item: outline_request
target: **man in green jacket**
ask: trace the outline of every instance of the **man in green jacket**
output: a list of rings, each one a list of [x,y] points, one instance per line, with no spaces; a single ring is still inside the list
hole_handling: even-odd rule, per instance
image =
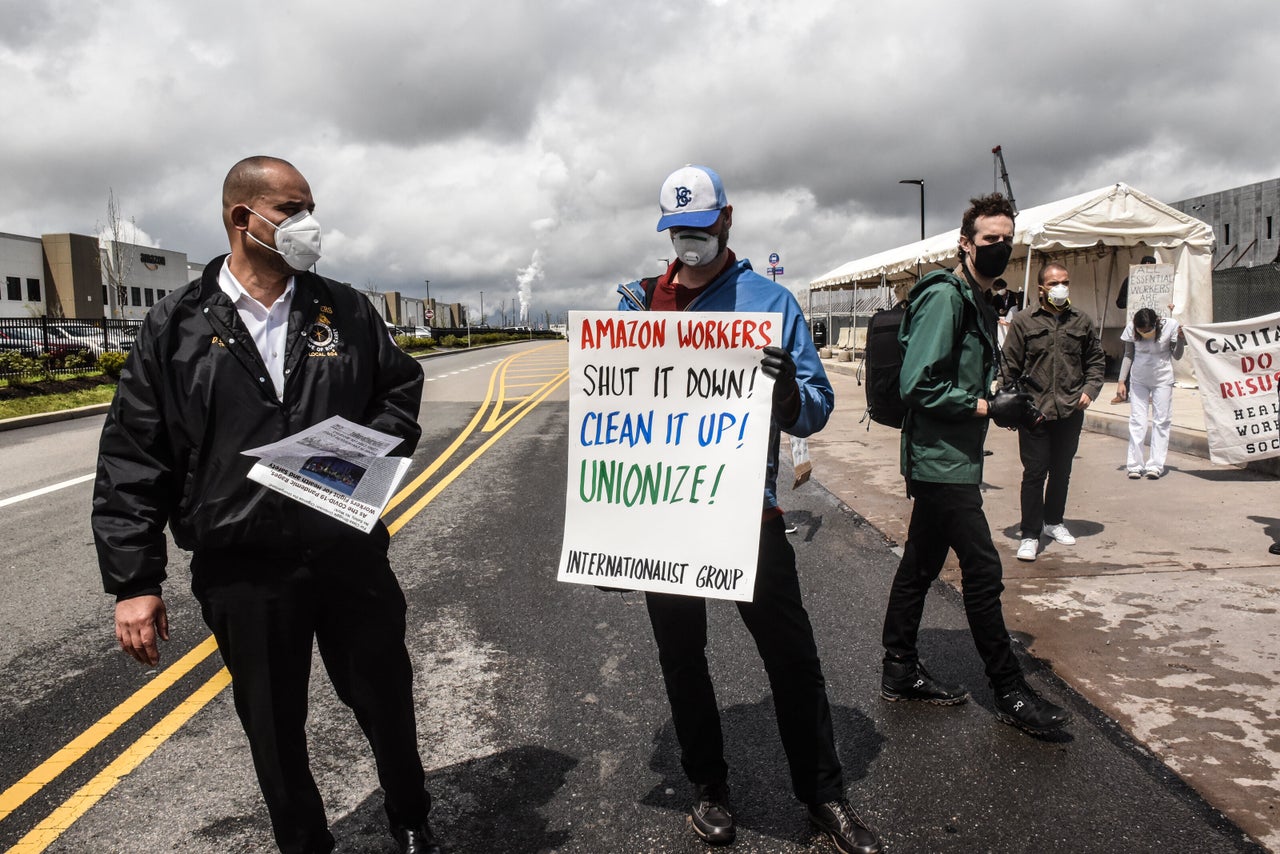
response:
[[[1074,545],[1075,538],[1063,523],[1072,464],[1078,446],[1086,408],[1099,396],[1104,380],[1105,357],[1093,319],[1070,306],[1068,272],[1060,263],[1048,263],[1038,273],[1039,308],[1018,313],[1012,322],[1003,349],[1003,380],[1007,382],[1025,375],[1035,381],[1035,402],[1046,418],[1035,426],[1019,428],[1019,448],[1024,471],[1021,486],[1021,541],[1016,555],[1019,560],[1035,561],[1042,534],[1064,545]]]
[[[1002,426],[1015,425],[1025,412],[1024,397],[1003,394],[997,402],[989,399],[996,372],[996,318],[983,294],[1004,270],[1012,250],[1014,212],[1008,199],[996,194],[974,199],[962,219],[957,269],[928,274],[913,287],[898,338],[903,352],[899,391],[908,410],[901,437],[901,467],[914,503],[903,555],[893,582],[883,630],[884,662],[881,696],[890,701],[913,700],[952,706],[968,700],[965,689],[934,680],[919,661],[917,637],[927,592],[941,570],[949,549],[954,549],[960,562],[965,607],[972,635],[994,693],[997,718],[1034,734],[1049,733],[1067,724],[1071,714],[1041,697],[1026,684],[1001,613],[1002,568],[981,503],[983,446],[990,418]]]

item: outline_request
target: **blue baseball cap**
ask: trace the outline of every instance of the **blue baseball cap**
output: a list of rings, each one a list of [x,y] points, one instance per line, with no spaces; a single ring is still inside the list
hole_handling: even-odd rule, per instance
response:
[[[728,204],[720,176],[708,167],[693,165],[687,165],[675,171],[665,180],[660,192],[660,203],[662,214],[657,226],[657,231],[662,231],[674,226],[704,228],[714,224],[723,208]]]

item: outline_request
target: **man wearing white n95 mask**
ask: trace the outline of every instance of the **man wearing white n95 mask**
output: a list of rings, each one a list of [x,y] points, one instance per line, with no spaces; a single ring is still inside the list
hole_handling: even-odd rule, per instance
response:
[[[741,617],[754,638],[769,677],[779,729],[790,768],[793,792],[808,808],[810,821],[847,854],[874,854],[882,849],[874,833],[857,817],[845,797],[841,763],[837,754],[825,682],[810,621],[802,603],[795,558],[776,497],[780,429],[802,438],[823,429],[834,406],[834,396],[795,298],[783,287],[755,273],[746,259],[738,260],[727,245],[734,214],[717,173],[703,166],[686,166],[673,172],[661,187],[659,232],[669,230],[676,258],[662,276],[620,286],[620,310],[777,312],[783,316],[780,346],[764,347],[760,369],[774,380],[757,572],[752,601],[737,603]],[[649,593],[645,594],[684,769],[695,790],[690,815],[690,828],[708,844],[730,844],[736,837],[719,713],[706,657],[707,624],[705,599],[681,595]]]
[[[328,854],[335,846],[319,790],[310,770],[305,727],[313,645],[317,647],[338,696],[353,712],[372,748],[392,833],[404,854],[439,853],[427,820],[430,804],[418,751],[411,663],[405,644],[406,602],[387,558],[388,532],[381,523],[366,534],[247,479],[253,459],[241,453],[338,416],[400,438],[395,454],[411,454],[422,432],[417,420],[423,383],[422,367],[395,346],[368,300],[351,288],[306,271],[319,259],[320,232],[310,185],[296,168],[277,157],[250,157],[231,167],[222,187],[222,216],[231,252],[209,263],[200,277],[150,309],[125,365],[101,438],[92,525],[105,590],[116,597],[115,628],[120,648],[145,666],[156,666],[170,627],[161,588],[167,573],[166,524],[179,548],[191,551],[191,587],[231,676],[234,705],[244,728],[278,847],[286,854]]]
[[[1064,545],[1074,545],[1075,539],[1063,522],[1073,458],[1078,447],[1085,411],[1100,392],[1104,379],[1105,357],[1093,319],[1071,306],[1068,270],[1058,263],[1049,263],[1038,274],[1040,306],[1034,311],[1024,311],[1014,315],[1003,349],[1003,381],[1007,383],[1023,375],[1032,379],[1034,402],[1044,415],[1044,421],[1033,427],[1019,427],[1019,448],[1024,471],[1021,487],[1021,537],[1017,559],[1034,562],[1042,535]]]

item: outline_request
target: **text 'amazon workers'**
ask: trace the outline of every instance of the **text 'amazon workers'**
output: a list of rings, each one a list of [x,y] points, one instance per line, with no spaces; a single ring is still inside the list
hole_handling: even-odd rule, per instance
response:
[[[699,350],[752,348],[757,349],[774,344],[773,322],[730,318],[721,319],[679,320],[658,317],[635,319],[618,317],[602,319],[583,319],[580,329],[580,345],[582,349],[644,349],[666,347],[668,324],[675,323],[676,342],[680,348]]]

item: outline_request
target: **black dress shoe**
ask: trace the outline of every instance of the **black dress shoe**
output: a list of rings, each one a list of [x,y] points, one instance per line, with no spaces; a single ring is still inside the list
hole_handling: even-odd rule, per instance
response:
[[[836,801],[808,806],[809,818],[814,827],[829,837],[841,854],[877,854],[883,850],[882,845],[876,835],[856,814],[847,800],[841,799]]]
[[[392,831],[400,850],[401,854],[442,854],[442,850],[436,841],[428,823],[424,822],[420,826],[411,828],[405,827],[395,827]]]
[[[1276,542],[1271,545],[1268,550],[1270,554],[1275,555],[1280,555],[1280,542]]]
[[[1003,722],[1017,727],[1034,735],[1045,735],[1059,730],[1071,720],[1070,712],[1044,699],[1024,682],[1020,682],[1010,690],[996,693],[995,705],[997,718]]]
[[[883,668],[881,694],[884,699],[891,701],[911,700],[946,706],[964,703],[968,698],[968,693],[960,686],[947,685],[932,678],[920,663],[914,661],[886,659]]]
[[[707,785],[697,785],[695,792],[695,799],[690,811],[690,823],[694,832],[707,843],[713,845],[726,845],[732,843],[737,835],[729,800],[729,790],[726,783]]]

